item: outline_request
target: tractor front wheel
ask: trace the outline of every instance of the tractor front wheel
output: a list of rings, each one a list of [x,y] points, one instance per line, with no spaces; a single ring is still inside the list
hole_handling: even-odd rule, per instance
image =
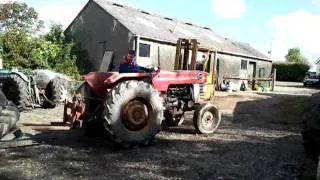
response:
[[[221,114],[217,107],[216,107],[210,103],[206,103],[208,104],[204,104],[197,107],[194,113],[193,122],[196,129],[198,133],[205,134],[210,134],[215,132],[219,126],[221,121]]]
[[[106,118],[105,127],[107,132],[113,141],[126,147],[137,145],[145,145],[149,143],[160,130],[163,117],[164,108],[162,99],[156,90],[149,84],[142,81],[131,80],[120,83],[108,93],[105,105],[106,108],[105,113],[105,120]]]

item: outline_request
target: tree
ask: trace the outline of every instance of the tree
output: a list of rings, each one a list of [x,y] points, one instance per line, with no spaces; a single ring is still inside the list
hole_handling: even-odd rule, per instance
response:
[[[38,14],[32,7],[28,7],[26,3],[18,3],[14,3],[0,4],[0,57],[2,55],[5,69],[15,67],[25,70],[32,70],[42,68],[50,69],[78,78],[80,77],[78,69],[76,65],[76,57],[72,51],[73,43],[66,38],[63,33],[63,26],[60,24],[53,24],[50,28],[50,30],[47,34],[35,36],[33,35],[41,30],[42,25],[42,21],[38,20]]]
[[[76,57],[72,50],[73,48],[73,43],[68,38],[64,36],[63,31],[63,26],[60,24],[52,24],[50,28],[50,31],[44,36],[45,40],[52,43],[56,46],[58,50],[57,55],[55,58],[48,60],[49,64],[54,70],[67,74],[76,78],[79,78],[79,72],[76,63],[77,58]]]
[[[288,50],[288,54],[285,57],[287,62],[292,63],[307,63],[307,59],[303,56],[302,55],[299,48],[292,48]]]
[[[50,28],[50,31],[44,36],[47,41],[50,41],[55,43],[61,45],[65,42],[66,42],[66,39],[63,33],[63,26],[60,24],[52,24]]]
[[[16,2],[12,3],[8,3],[2,4],[0,2],[0,31],[4,31],[6,29],[16,29],[20,31],[25,31],[29,34],[40,30],[43,26],[43,21],[39,20],[38,19],[38,14],[35,10],[34,8],[30,7],[25,3],[21,3]]]

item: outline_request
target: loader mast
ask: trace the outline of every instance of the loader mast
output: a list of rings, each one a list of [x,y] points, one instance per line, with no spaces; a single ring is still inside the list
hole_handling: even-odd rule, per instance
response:
[[[201,47],[199,42],[195,39],[189,39],[179,38],[177,41],[176,47],[176,51],[175,62],[174,70],[196,70],[200,71],[207,72],[209,75],[205,84],[201,87],[203,91],[201,98],[203,100],[210,100],[213,98],[215,89],[216,77],[216,69],[217,53],[218,52],[213,49],[208,48],[204,47]],[[202,62],[198,63],[197,60],[198,55],[198,51],[204,53],[206,57],[206,60]],[[191,51],[191,56],[190,54]]]

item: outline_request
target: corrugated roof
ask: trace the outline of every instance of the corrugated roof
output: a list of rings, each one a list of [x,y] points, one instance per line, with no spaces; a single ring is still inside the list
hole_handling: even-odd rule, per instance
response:
[[[176,42],[178,38],[194,38],[198,40],[202,46],[213,48],[217,49],[219,51],[223,51],[230,52],[236,54],[255,57],[265,59],[269,59],[269,58],[248,44],[235,41],[227,39],[219,35],[210,29],[210,28],[198,26],[190,23],[186,23],[173,18],[161,16],[159,15],[130,7],[112,2],[108,0],[92,0],[95,2],[114,17],[121,23],[125,26],[133,33],[147,38],[160,40],[173,43],[177,43]]]

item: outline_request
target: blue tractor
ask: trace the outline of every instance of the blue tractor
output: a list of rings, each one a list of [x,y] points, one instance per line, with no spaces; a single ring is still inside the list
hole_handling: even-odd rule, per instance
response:
[[[16,69],[9,70],[5,69],[0,69],[0,82],[1,88],[3,92],[7,99],[11,101],[21,110],[23,110],[36,107],[51,108],[55,107],[57,103],[62,102],[67,98],[68,92],[68,83],[67,79],[52,71],[48,70],[37,70],[32,73],[24,73],[20,72]]]

